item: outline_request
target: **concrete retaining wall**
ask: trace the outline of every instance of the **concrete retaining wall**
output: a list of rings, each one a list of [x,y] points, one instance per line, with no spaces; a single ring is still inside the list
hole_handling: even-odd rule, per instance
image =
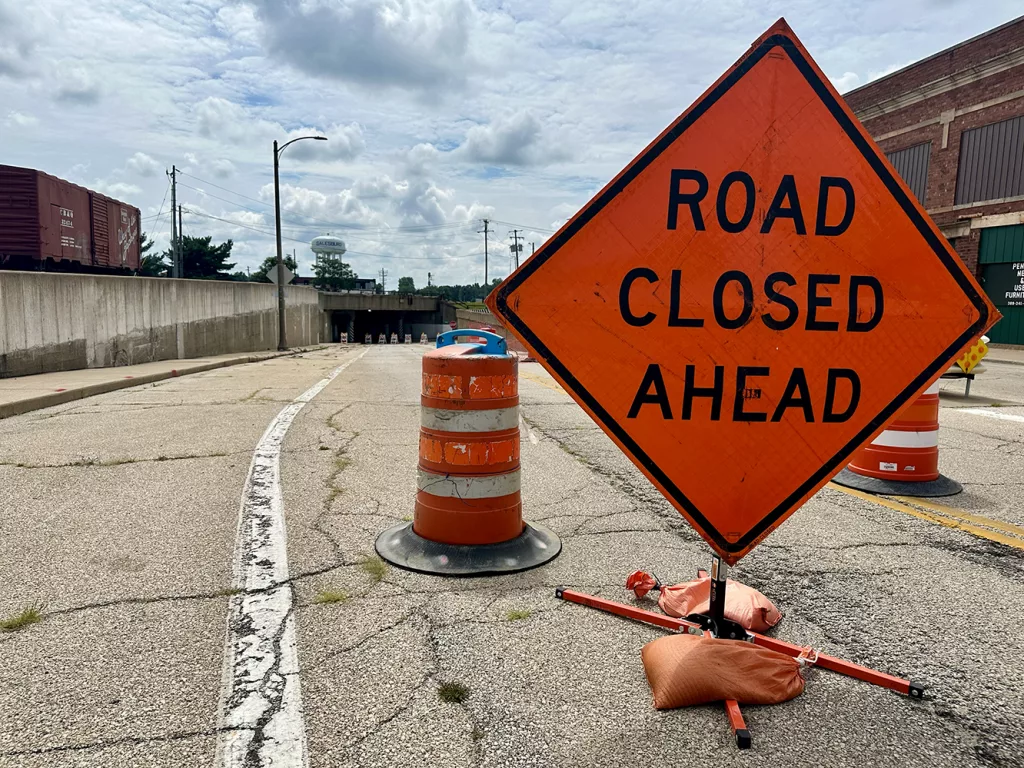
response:
[[[135,364],[158,360],[274,349],[277,345],[277,289],[274,285],[218,281],[0,271],[0,378],[53,371]],[[316,290],[310,288],[286,287],[287,339],[290,346],[316,344],[324,337],[325,325]]]

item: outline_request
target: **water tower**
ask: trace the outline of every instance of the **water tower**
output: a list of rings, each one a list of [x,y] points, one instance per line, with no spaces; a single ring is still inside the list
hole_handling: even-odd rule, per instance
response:
[[[345,254],[347,249],[343,240],[339,237],[328,234],[314,238],[311,242],[310,246],[318,263],[323,259],[339,259]]]

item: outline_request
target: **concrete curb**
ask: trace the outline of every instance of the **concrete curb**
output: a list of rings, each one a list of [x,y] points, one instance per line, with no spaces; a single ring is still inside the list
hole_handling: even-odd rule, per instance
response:
[[[984,358],[984,361],[993,363],[1024,366],[1024,360],[1018,360],[994,357],[990,354]]]
[[[59,392],[53,392],[38,396],[0,405],[0,419],[6,418],[126,388],[149,384],[168,379],[238,365],[252,363],[324,349],[328,345],[317,345],[281,352],[253,353],[215,362],[199,364],[185,368],[101,382]]]

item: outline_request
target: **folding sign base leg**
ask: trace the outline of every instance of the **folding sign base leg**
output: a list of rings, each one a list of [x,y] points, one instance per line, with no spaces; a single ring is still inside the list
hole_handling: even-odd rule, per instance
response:
[[[736,744],[739,749],[747,749],[751,747],[752,743],[750,733],[746,726],[742,713],[738,704],[735,700],[725,700],[725,706],[726,712],[732,729],[736,739]]]
[[[693,620],[707,618],[702,616],[690,616],[685,619],[672,617],[573,590],[559,588],[554,592],[557,598],[594,608],[623,617],[675,631],[693,634],[704,634],[708,629],[703,622]],[[925,685],[900,678],[835,657],[818,653],[812,664],[917,699],[923,698]],[[804,647],[757,633],[747,632],[745,638],[756,644],[796,658],[807,651]],[[727,708],[732,725],[733,713]],[[749,731],[746,735],[749,741]]]

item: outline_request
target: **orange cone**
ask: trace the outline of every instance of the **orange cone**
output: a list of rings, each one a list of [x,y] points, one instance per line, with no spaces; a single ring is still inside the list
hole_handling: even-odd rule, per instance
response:
[[[858,450],[845,469],[833,479],[837,484],[873,493],[927,497],[955,495],[963,490],[961,484],[938,471],[939,385],[937,380],[913,403],[904,410],[894,422],[868,445]]]
[[[480,330],[460,330],[438,335],[438,348],[423,355],[418,480],[413,522],[388,529],[376,541],[378,554],[395,565],[412,570],[447,575],[475,575],[513,572],[535,567],[555,558],[561,549],[559,538],[543,526],[523,523],[520,487],[520,435],[518,405],[518,356],[508,354],[503,338],[486,332],[482,345],[453,343],[458,336],[480,336]]]

